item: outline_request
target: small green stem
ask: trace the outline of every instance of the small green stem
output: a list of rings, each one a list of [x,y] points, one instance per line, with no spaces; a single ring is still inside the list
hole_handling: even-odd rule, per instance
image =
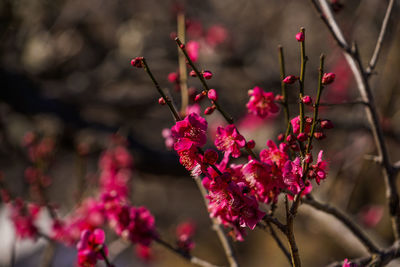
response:
[[[280,68],[281,89],[281,93],[283,98],[283,103],[282,103],[284,110],[285,119],[286,123],[285,140],[288,135],[289,135],[291,126],[290,125],[290,117],[287,92],[286,84],[282,81],[285,77],[285,66],[283,48],[280,44],[278,47],[279,62]]]
[[[304,132],[304,115],[305,117],[304,110],[304,105],[302,101],[302,99],[304,96],[304,82],[306,66],[307,59],[305,51],[305,41],[301,41],[303,42],[300,42],[301,50],[301,69],[299,81],[300,88],[299,97],[300,118],[300,132]],[[305,28],[303,27],[299,30],[305,35]]]
[[[322,79],[324,68],[323,70],[324,64],[324,57],[323,53],[320,57],[319,75],[318,79],[318,83],[317,96],[314,106],[313,122],[311,128],[310,135],[309,133],[308,141],[306,149],[306,154],[310,153],[312,142],[313,137],[318,121],[318,115],[320,100],[321,95],[324,87],[322,83]]]
[[[185,59],[185,57],[178,47],[178,51],[179,73],[180,86],[181,100],[181,114],[185,114],[188,104],[189,101],[187,81],[187,69]],[[185,41],[185,16],[183,13],[179,13],[177,17],[177,31],[178,37],[184,41]]]

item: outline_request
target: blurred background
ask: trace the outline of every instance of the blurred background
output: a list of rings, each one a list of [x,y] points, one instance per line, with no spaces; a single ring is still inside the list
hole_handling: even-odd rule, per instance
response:
[[[256,85],[279,94],[280,86],[277,45],[284,47],[287,74],[299,75],[299,45],[294,37],[301,27],[306,27],[306,48],[308,57],[306,81],[306,92],[314,97],[317,84],[319,54],[326,54],[326,71],[337,73],[336,82],[324,92],[323,103],[343,103],[355,101],[359,96],[350,71],[340,51],[308,1],[246,0],[161,1],[50,0],[1,0],[0,5],[0,169],[3,173],[4,182],[13,194],[30,199],[23,172],[30,165],[21,141],[28,131],[53,139],[56,147],[48,172],[52,182],[48,189],[50,202],[57,205],[60,215],[66,215],[75,205],[74,194],[81,189],[78,177],[82,175],[82,163],[79,151],[83,144],[87,151],[84,176],[87,182],[84,192],[89,196],[96,184],[97,161],[101,152],[108,146],[110,135],[118,131],[128,139],[134,162],[132,204],[147,206],[154,215],[160,234],[173,244],[176,224],[189,219],[197,225],[194,254],[216,264],[226,264],[223,251],[214,232],[205,207],[194,181],[179,163],[175,152],[166,149],[161,131],[173,125],[173,120],[166,107],[157,104],[158,94],[144,71],[130,67],[131,57],[144,56],[161,86],[170,92],[179,108],[180,96],[173,83],[168,81],[168,74],[178,70],[178,50],[170,34],[177,31],[177,10],[183,10],[187,20],[187,39],[200,43],[198,64],[215,75],[208,83],[219,92],[220,102],[233,116],[245,138],[256,140],[258,152],[264,148],[268,139],[277,140],[277,135],[285,130],[283,115],[262,122],[246,115],[247,91]],[[366,159],[364,155],[374,155],[375,151],[362,106],[343,104],[321,108],[321,117],[331,120],[336,127],[327,133],[327,139],[315,143],[316,149],[322,149],[330,164],[329,176],[321,185],[314,187],[314,194],[320,201],[329,202],[351,214],[378,244],[387,245],[393,242],[384,193],[384,183],[378,166]],[[380,58],[371,82],[392,160],[400,160],[400,78],[400,27],[397,2],[394,8]],[[333,218],[302,205],[295,227],[300,253],[304,266],[322,266],[333,261],[365,255],[365,248]],[[0,205],[0,266],[9,266],[12,249],[15,245],[17,266],[45,266],[74,266],[76,255],[75,249],[57,245],[50,248],[45,240],[16,242],[6,209]],[[364,65],[370,60],[388,1],[377,0],[349,1],[342,0],[336,16],[348,40],[357,42]],[[242,266],[289,266],[269,234],[255,228],[244,242],[236,242],[234,246]],[[111,252],[117,266],[190,266],[190,264],[154,243],[152,260],[146,262],[138,258],[133,248],[114,243]],[[289,86],[292,116],[297,115],[296,88]],[[210,132],[222,123],[222,118],[216,113],[208,117]],[[201,91],[200,83],[194,78],[189,78],[189,86]],[[48,216],[42,215],[43,228],[48,224]],[[400,266],[399,262],[392,262],[391,266]]]

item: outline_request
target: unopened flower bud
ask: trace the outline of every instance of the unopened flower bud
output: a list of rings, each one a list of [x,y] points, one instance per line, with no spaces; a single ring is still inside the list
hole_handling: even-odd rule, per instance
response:
[[[215,89],[210,89],[208,92],[208,97],[210,100],[217,101],[218,97],[218,95]]]
[[[286,140],[289,144],[294,142],[296,139],[294,135],[291,134],[287,136]]]
[[[297,135],[297,139],[301,142],[305,142],[303,141],[307,140],[307,135],[304,133],[300,133]]]
[[[200,94],[198,94],[196,95],[194,101],[197,102],[198,102],[205,97],[204,96],[201,92]]]
[[[335,78],[335,74],[333,73],[324,73],[323,77],[322,78],[322,83],[323,85],[327,85],[333,83],[333,82]]]
[[[305,40],[305,36],[303,32],[298,32],[296,35],[296,40],[299,42],[303,42]]]
[[[170,34],[170,38],[173,40],[175,40],[177,37],[177,33],[175,32],[171,32]]]
[[[283,79],[283,82],[286,84],[292,84],[298,79],[297,77],[293,75],[290,75],[286,77]]]
[[[183,49],[185,48],[185,44],[181,43],[183,44],[180,44],[180,48]]]
[[[249,140],[246,144],[247,148],[252,149],[255,147],[255,141],[253,140]]]
[[[211,71],[206,70],[204,71],[203,72],[203,77],[208,80],[212,78],[213,75]]]
[[[193,70],[192,69],[189,73],[190,76],[192,77],[196,77],[197,75],[195,71]]]
[[[321,127],[324,129],[330,129],[334,128],[334,127],[333,123],[329,120],[322,120],[320,123]]]
[[[284,102],[284,97],[282,95],[278,94],[275,96],[275,101],[280,102],[284,103],[282,102]]]
[[[307,117],[306,116],[305,121],[307,124],[311,124],[313,122],[313,118],[309,117]]]
[[[317,140],[321,140],[325,138],[326,137],[324,133],[322,132],[316,132],[315,131],[314,136]]]
[[[312,163],[313,159],[312,155],[311,154],[307,154],[305,157],[305,159],[304,159],[307,164],[308,164]]]
[[[204,113],[205,115],[209,115],[213,113],[216,108],[216,106],[214,105],[210,107],[208,107],[206,108]]]
[[[312,98],[309,96],[307,95],[302,98],[302,102],[306,105],[311,105],[312,103]]]
[[[209,164],[211,165],[216,163],[218,159],[218,154],[215,150],[209,149],[207,149],[204,154],[204,158],[203,159],[204,163]]]
[[[285,141],[284,140],[285,134],[281,133],[278,135],[278,140],[281,142]]]
[[[142,64],[143,57],[137,57],[131,60],[131,64],[133,67],[142,68],[143,66],[143,62]]]
[[[165,99],[162,97],[161,96],[158,100],[158,103],[161,105],[165,105],[166,103]]]

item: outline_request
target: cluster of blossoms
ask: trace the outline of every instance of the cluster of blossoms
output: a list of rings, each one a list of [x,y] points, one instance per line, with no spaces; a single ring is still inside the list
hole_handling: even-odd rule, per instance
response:
[[[11,219],[14,225],[16,234],[18,238],[23,239],[28,238],[32,239],[36,239],[39,231],[35,223],[35,222],[41,209],[40,205],[32,204],[26,204],[22,199],[18,198],[15,201],[9,202],[11,213]]]
[[[189,221],[181,223],[176,227],[176,234],[177,240],[176,242],[179,249],[186,254],[190,252],[195,246],[195,244],[193,240],[193,236],[195,232],[195,227],[194,223],[193,223]]]
[[[75,209],[73,213],[63,220],[54,220],[52,237],[60,242],[71,245],[75,244],[80,238],[81,240],[78,245],[78,262],[80,266],[94,266],[95,260],[101,259],[97,245],[104,242],[104,233],[98,228],[108,225],[119,236],[135,244],[139,244],[148,247],[156,234],[154,217],[151,214],[145,207],[136,207],[131,205],[129,201],[129,185],[131,178],[132,171],[131,171],[133,160],[125,145],[125,141],[122,137],[114,138],[114,145],[104,152],[99,161],[100,176],[99,183],[99,194],[95,197],[88,197],[81,202],[80,206]],[[85,247],[79,244],[86,244]],[[102,252],[106,253],[106,249]]]
[[[214,146],[224,154],[219,164],[216,150],[209,149],[203,152],[202,148],[206,143],[207,121],[196,112],[192,112],[175,124],[168,133],[164,130],[163,134],[169,146],[173,147],[179,156],[181,164],[195,176],[203,175],[203,185],[208,191],[209,206],[210,216],[216,218],[224,225],[231,228],[235,238],[242,241],[245,234],[245,227],[253,229],[266,213],[259,208],[259,203],[272,203],[277,201],[279,194],[283,192],[287,193],[289,198],[297,194],[306,195],[312,190],[312,180],[318,184],[326,178],[328,163],[322,159],[323,153],[322,149],[318,154],[317,161],[313,163],[311,138],[321,139],[325,137],[324,129],[329,129],[333,127],[332,123],[328,120],[318,120],[305,116],[297,116],[290,120],[291,132],[286,137],[282,134],[278,138],[281,143],[277,144],[270,139],[267,143],[267,147],[260,152],[258,158],[252,151],[246,163],[237,165],[228,163],[231,158],[240,158],[242,154],[241,149],[250,150],[255,147],[255,142],[251,140],[247,142],[234,124],[216,128]],[[255,87],[249,91],[249,100],[246,106],[249,112],[263,119],[275,115],[279,110],[277,102],[287,101],[281,96],[265,91],[259,87]],[[213,89],[207,89],[195,96],[196,103],[207,96],[213,105],[205,109],[204,114],[209,115],[216,109],[218,98],[217,92]],[[335,73],[324,73],[321,83],[325,85],[331,84],[335,78]],[[300,79],[292,74],[283,79],[284,84],[292,84]],[[311,96],[303,96],[300,101],[306,105],[314,105]],[[300,42],[304,42],[305,34],[301,32],[296,35],[296,39]],[[192,70],[189,75],[196,76],[196,72]],[[206,74],[209,72],[202,72],[203,77],[207,79]],[[180,49],[186,49],[182,43]]]
[[[306,173],[300,157],[290,160],[290,144],[283,142],[277,145],[271,139],[267,143],[267,148],[260,152],[259,159],[249,158],[248,163],[237,165],[228,165],[229,158],[239,158],[242,154],[240,150],[246,146],[246,141],[233,124],[225,127],[218,127],[215,140],[215,145],[224,155],[222,161],[216,165],[218,157],[217,153],[210,149],[203,153],[201,149],[206,142],[207,121],[196,113],[192,113],[177,123],[171,129],[171,135],[174,139],[174,148],[179,155],[181,164],[195,175],[204,175],[203,184],[208,191],[209,207],[210,215],[219,219],[222,224],[233,229],[234,236],[239,240],[243,240],[245,226],[252,230],[265,214],[259,207],[259,202],[268,203],[275,202],[282,191],[288,192],[294,195],[301,192],[309,193],[312,187],[310,182],[305,180],[314,180],[319,184],[321,180],[326,178],[327,163],[322,158],[323,151],[319,152],[317,163],[312,164],[312,157],[307,159],[309,165]],[[295,133],[297,128],[293,127]]]

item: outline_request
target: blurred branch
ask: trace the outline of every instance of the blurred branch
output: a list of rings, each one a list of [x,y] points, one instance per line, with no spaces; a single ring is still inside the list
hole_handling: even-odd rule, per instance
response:
[[[185,114],[186,113],[186,109],[188,105],[188,96],[187,75],[187,67],[185,57],[182,51],[181,52],[178,46],[178,50],[179,72],[180,85],[181,101],[181,114]],[[177,34],[180,39],[184,42],[185,42],[185,16],[183,13],[179,13],[177,17]]]
[[[400,257],[400,250],[399,245],[400,244],[396,243],[395,244],[379,253],[372,256],[369,256],[352,259],[350,261],[358,266],[384,266],[394,259]],[[342,261],[339,262],[335,262],[328,265],[326,266],[329,267],[340,267],[344,266]]]
[[[301,201],[306,204],[311,206],[316,209],[327,213],[333,216],[344,224],[359,240],[368,250],[372,254],[381,252],[380,250],[351,219],[341,211],[330,205],[321,203],[316,200],[310,195],[309,195]]]
[[[392,222],[393,233],[396,240],[400,240],[400,214],[399,197],[396,182],[395,183],[396,174],[393,167],[390,162],[389,156],[387,150],[384,140],[382,127],[379,122],[379,119],[371,89],[368,80],[368,75],[362,64],[357,48],[358,47],[354,44],[351,48],[347,43],[342,32],[335,19],[328,3],[326,0],[318,0],[320,5],[319,7],[315,0],[311,0],[311,2],[317,11],[319,15],[328,28],[337,43],[342,49],[345,57],[354,75],[361,98],[366,103],[365,108],[366,115],[371,129],[378,152],[378,156],[382,159],[381,163],[383,176],[385,181],[386,189],[386,197],[388,201],[389,210]]]
[[[165,241],[158,237],[154,237],[153,240],[165,248],[176,254],[181,257],[187,260],[193,264],[198,266],[207,267],[219,267],[216,265],[214,265],[206,261],[196,257],[192,256],[189,254],[182,251],[178,248],[173,247],[173,246]]]
[[[371,75],[377,63],[384,37],[387,30],[387,27],[390,16],[393,8],[394,2],[394,0],[390,0],[386,11],[384,19],[382,23],[381,29],[379,35],[376,45],[375,49],[372,56],[367,69],[366,68],[366,73],[368,76]]]
[[[369,104],[361,100],[357,100],[355,101],[346,102],[336,103],[332,103],[322,102],[318,105],[323,106],[348,106],[361,105],[365,105]]]

